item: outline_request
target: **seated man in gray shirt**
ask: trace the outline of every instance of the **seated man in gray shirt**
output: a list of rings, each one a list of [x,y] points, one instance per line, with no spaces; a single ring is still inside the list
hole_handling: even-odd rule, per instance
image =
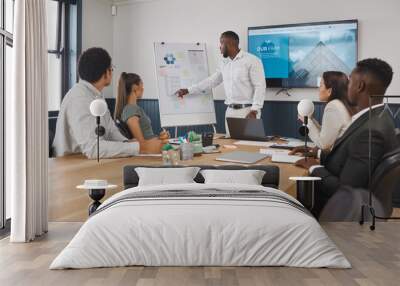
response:
[[[95,134],[96,122],[95,117],[91,115],[89,106],[93,100],[98,98],[102,98],[101,91],[112,82],[112,70],[111,58],[105,49],[98,48],[90,48],[83,53],[79,60],[78,69],[80,81],[71,88],[64,98],[61,106],[57,122],[55,138],[53,143],[54,151],[56,156],[61,156],[69,154],[81,153],[85,155],[90,159],[97,158],[97,135]],[[162,141],[157,138],[153,140],[148,140],[145,145],[132,141],[128,141],[120,132],[116,126],[108,110],[101,118],[101,124],[105,129],[105,134],[100,138],[99,150],[101,158],[124,157],[136,155],[139,153],[161,153]]]

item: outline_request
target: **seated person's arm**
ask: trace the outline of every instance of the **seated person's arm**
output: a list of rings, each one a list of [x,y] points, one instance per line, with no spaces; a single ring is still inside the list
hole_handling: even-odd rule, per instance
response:
[[[341,117],[337,108],[328,105],[326,109],[325,107],[324,114],[322,120],[322,125],[319,129],[318,127],[312,119],[309,123],[309,136],[315,144],[323,150],[329,150],[333,145],[335,141],[339,136],[340,131],[342,127],[342,122],[337,119]]]
[[[334,194],[335,191],[339,188],[340,184],[340,178],[336,176],[331,173],[324,167],[319,167],[314,169],[310,175],[317,177],[319,177],[322,179],[320,183],[322,185],[322,189],[324,193],[330,196]]]
[[[349,147],[349,151],[348,158],[345,163],[339,176],[339,177],[332,174],[325,168],[316,168],[311,175],[321,177],[324,191],[329,194],[333,194],[336,189],[341,185],[348,185],[354,187],[364,187],[368,186],[369,164],[369,132],[367,130],[356,137]],[[371,134],[371,164],[372,172],[381,160],[384,154],[384,139],[381,133],[374,131]]]
[[[69,127],[71,136],[73,136],[80,147],[82,153],[90,159],[94,159],[97,158],[97,137],[95,133],[96,126],[96,119],[89,113],[89,108],[85,108],[91,103],[82,102],[81,104],[77,104],[74,114],[71,114]],[[100,139],[99,154],[100,158],[126,157],[135,155],[139,153],[139,147],[138,143],[107,140],[103,135]],[[109,132],[108,125],[106,125],[106,134]],[[110,115],[108,113],[103,118]],[[123,140],[125,138],[121,135]]]
[[[352,142],[350,146],[350,151],[349,158],[346,163],[341,174],[340,179],[342,185],[349,185],[353,187],[360,187],[368,185],[369,163],[369,132],[367,130],[359,135],[357,139]],[[371,134],[371,168],[373,172],[382,159],[384,152],[384,137],[380,132],[372,131]]]
[[[160,153],[163,143],[160,139],[156,137],[151,139],[147,140],[144,138],[143,133],[140,127],[139,120],[140,118],[137,116],[132,116],[127,120],[127,124],[131,133],[135,139],[139,142],[140,146],[140,153],[149,154]]]

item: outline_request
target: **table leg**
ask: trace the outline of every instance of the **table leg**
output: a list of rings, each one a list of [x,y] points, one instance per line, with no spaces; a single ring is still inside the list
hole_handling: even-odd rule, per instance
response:
[[[93,189],[89,190],[89,196],[93,201],[89,206],[88,210],[89,214],[89,216],[94,212],[97,210],[97,209],[101,204],[100,200],[104,197],[105,193],[105,189]]]
[[[313,181],[307,181],[299,180],[295,183],[297,183],[297,200],[299,200],[307,209],[311,211],[313,209],[314,205],[314,186],[315,182]]]

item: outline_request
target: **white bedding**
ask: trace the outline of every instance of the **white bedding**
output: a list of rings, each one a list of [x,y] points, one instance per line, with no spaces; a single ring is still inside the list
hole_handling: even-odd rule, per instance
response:
[[[350,268],[350,264],[344,256],[312,216],[288,204],[255,198],[203,198],[194,197],[176,198],[158,198],[123,201],[105,208],[107,204],[117,199],[135,192],[179,190],[202,190],[214,188],[219,191],[260,190],[285,197],[297,203],[293,198],[278,190],[259,186],[223,184],[184,184],[178,185],[139,187],[129,189],[115,195],[104,202],[100,207],[104,209],[87,220],[69,244],[51,264],[50,269],[106,267],[136,265],[157,266],[275,266]]]

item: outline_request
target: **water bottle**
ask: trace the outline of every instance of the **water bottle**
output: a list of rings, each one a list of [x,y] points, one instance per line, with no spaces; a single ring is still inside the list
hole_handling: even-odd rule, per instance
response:
[[[193,145],[190,143],[182,143],[180,147],[181,147],[181,160],[192,160],[193,158]]]

